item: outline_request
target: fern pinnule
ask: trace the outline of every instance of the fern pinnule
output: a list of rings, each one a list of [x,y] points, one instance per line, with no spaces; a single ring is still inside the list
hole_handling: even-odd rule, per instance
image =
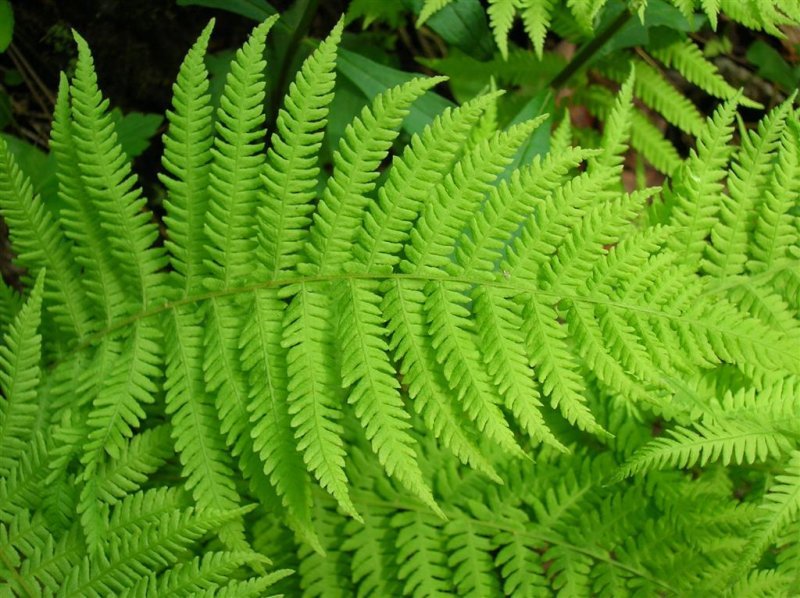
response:
[[[466,305],[469,301],[468,287],[465,283],[445,285],[441,280],[427,283],[425,290],[427,297],[425,305],[430,328],[431,342],[437,361],[444,370],[450,389],[454,392],[465,413],[476,425],[477,429],[510,454],[524,457],[524,452],[519,446],[500,408],[500,399],[494,391],[489,375],[483,367],[471,367],[471,363],[481,363],[480,352],[476,341],[475,326]]]
[[[5,281],[0,280],[0,334],[4,334],[13,321],[20,308],[22,302],[21,298],[16,291],[5,283]]]
[[[529,167],[513,173],[510,179],[492,187],[485,208],[475,213],[456,245],[456,256],[458,264],[466,273],[491,272],[496,271],[496,265],[511,236],[515,233],[520,222],[530,215],[562,185],[571,171],[579,166],[584,160],[597,154],[596,150],[585,150],[578,148],[571,148],[560,153],[551,153],[542,159],[537,156]]]
[[[778,153],[773,167],[773,171],[765,187],[762,202],[757,208],[758,214],[751,237],[747,267],[748,271],[755,273],[765,272],[783,266],[791,261],[791,248],[797,245],[797,231],[796,216],[792,217],[792,210],[800,198],[800,127],[795,118],[790,117],[785,128],[780,137]],[[794,117],[799,114],[795,110]]]
[[[336,283],[334,287],[339,316],[337,333],[342,351],[341,364],[342,385],[349,388],[348,403],[352,404],[366,436],[378,458],[388,475],[395,478],[436,512],[441,513],[419,467],[414,449],[415,442],[409,432],[411,427],[403,403],[393,365],[389,359],[382,314],[380,310],[381,297],[377,294],[377,282],[372,283],[350,280]]]
[[[541,122],[541,118],[514,125],[506,131],[499,132],[479,144],[456,164],[452,172],[434,189],[435,201],[430,202],[414,228],[404,249],[406,259],[399,265],[402,271],[408,273],[419,273],[436,271],[450,264],[453,246],[472,215],[479,206],[497,178],[511,162],[518,149]]]
[[[278,298],[275,290],[263,289],[253,292],[251,310],[252,316],[242,330],[240,341],[242,370],[248,375],[249,393],[247,409],[250,414],[252,449],[259,455],[264,474],[268,476],[290,518],[290,525],[300,531],[312,545],[318,545],[311,524],[311,484],[293,433],[287,400],[288,374],[285,354],[281,347],[283,314],[286,304]]]
[[[226,79],[216,117],[216,133],[211,151],[212,159],[209,174],[209,200],[205,223],[207,254],[206,267],[218,286],[224,288],[249,276],[251,272],[249,258],[257,244],[254,236],[255,212],[258,202],[264,158],[263,154],[265,78],[264,71],[266,63],[263,57],[268,32],[277,19],[277,14],[254,28],[245,44],[237,51]]]
[[[552,298],[540,298],[533,295],[519,299],[523,309],[523,328],[526,350],[537,378],[545,394],[549,396],[552,407],[559,410],[569,423],[589,432],[603,434],[604,432],[589,409],[586,403],[585,383],[577,372],[577,362],[566,341],[567,331],[557,322],[557,313]]]
[[[196,313],[186,310],[176,309],[171,313],[166,315],[164,323],[165,333],[166,374],[165,391],[166,413],[171,416],[172,434],[186,480],[186,487],[193,495],[200,510],[213,509],[224,511],[235,509],[239,504],[239,496],[234,484],[232,459],[225,446],[213,400],[206,391],[203,379],[202,357],[203,353],[203,332]]]
[[[209,92],[209,76],[203,59],[214,24],[213,19],[203,31],[184,59],[173,87],[173,108],[167,111],[169,126],[167,133],[163,136],[164,150],[162,161],[166,173],[158,177],[168,191],[164,204],[166,212],[164,219],[167,230],[166,246],[173,271],[173,278],[182,289],[184,294],[197,290],[205,272],[203,261],[206,256],[204,222],[208,196],[208,181],[213,141],[212,126],[213,116]]]
[[[679,170],[680,174],[668,198],[671,204],[671,219],[681,227],[676,230],[676,234],[670,241],[670,247],[686,261],[699,264],[706,244],[705,239],[709,235],[722,201],[723,182],[725,175],[725,167],[733,150],[730,144],[733,133],[733,120],[739,95],[735,95],[717,109],[697,139],[697,147],[691,151],[689,157]]]
[[[743,273],[747,259],[748,233],[751,226],[749,214],[751,209],[761,203],[760,189],[767,177],[787,119],[791,112],[792,98],[764,117],[756,130],[743,133],[741,147],[735,154],[727,182],[729,193],[724,196],[719,217],[712,231],[712,242],[708,247],[703,266],[706,272],[720,279]]]
[[[259,247],[258,256],[262,260],[268,279],[274,279],[293,270],[302,257],[302,251],[308,232],[319,170],[317,161],[335,81],[335,66],[337,51],[343,28],[341,20],[315,51],[307,58],[290,87],[282,109],[278,113],[276,132],[272,135],[262,179],[266,192],[265,204],[259,206],[257,215]]]
[[[358,237],[358,244],[354,250],[354,255],[369,271],[397,264],[401,259],[401,248],[408,238],[410,230],[422,212],[430,195],[452,170],[453,163],[470,132],[482,113],[500,92],[480,96],[454,109],[448,108],[441,114],[419,135],[414,135],[400,158],[395,159],[390,169],[386,183],[379,188],[377,201],[371,202]]]
[[[603,150],[601,154],[589,161],[589,172],[596,170],[605,173],[609,181],[616,186],[618,177],[621,172],[624,159],[624,154],[628,147],[628,143],[633,129],[631,125],[631,116],[633,112],[633,94],[636,83],[636,71],[632,67],[630,73],[623,83],[606,119],[601,143]]]
[[[386,535],[391,533],[388,520],[393,510],[383,507],[372,507],[363,511],[364,525],[352,520],[348,522],[345,528],[347,539],[341,546],[342,550],[352,553],[351,571],[353,581],[364,594],[379,596],[394,596],[402,593],[402,588],[394,574],[394,563],[395,553],[393,545],[385,541]]]
[[[744,106],[755,108],[760,108],[760,104],[742,95],[721,76],[715,64],[704,57],[702,51],[695,42],[690,39],[682,39],[663,46],[648,49],[648,53],[668,67],[676,69],[684,78],[716,98],[728,100],[738,96],[738,103]]]
[[[326,273],[337,270],[352,257],[352,246],[364,217],[368,204],[367,194],[374,189],[377,176],[376,168],[387,155],[405,117],[414,101],[430,88],[445,79],[436,77],[428,79],[418,78],[388,90],[375,98],[370,107],[365,107],[360,116],[348,126],[333,157],[334,171],[328,181],[314,216],[306,246],[307,265],[302,269],[308,273],[317,271]]]
[[[508,54],[508,35],[511,29],[516,15],[517,0],[492,0],[488,6],[487,13],[497,47],[498,47],[502,56],[506,58]]]
[[[125,313],[125,291],[119,270],[115,267],[111,253],[107,251],[108,244],[107,233],[100,224],[100,216],[96,208],[88,198],[89,192],[81,177],[71,110],[70,86],[66,75],[61,74],[51,130],[50,148],[56,162],[56,175],[58,179],[58,196],[63,205],[58,217],[66,237],[72,241],[71,253],[75,262],[81,269],[81,282],[94,316],[106,325]]]
[[[597,262],[607,254],[603,247],[613,245],[626,233],[631,221],[640,213],[645,203],[651,195],[657,192],[659,188],[650,188],[645,190],[623,195],[615,199],[598,204],[586,212],[581,222],[562,238],[556,251],[542,266],[539,276],[540,285],[543,289],[561,292],[573,290],[582,287],[589,274]]]
[[[399,370],[402,375],[415,409],[421,416],[427,428],[464,463],[486,474],[495,481],[500,480],[496,471],[477,446],[477,441],[469,431],[466,417],[453,403],[449,395],[447,379],[437,364],[434,350],[426,335],[429,326],[424,307],[424,294],[421,288],[403,284],[398,279],[386,283],[383,288],[384,297],[382,306],[383,312],[387,319],[387,327],[391,332],[389,346],[399,364]]]
[[[391,517],[390,525],[398,530],[396,542],[396,562],[399,568],[398,577],[403,583],[403,593],[424,596],[446,595],[449,591],[450,586],[449,582],[450,574],[446,548],[443,540],[439,536],[439,528],[443,525],[442,521],[427,513],[416,511],[399,511]]]
[[[283,290],[293,298],[284,315],[281,346],[287,351],[288,393],[289,412],[297,443],[307,467],[315,476],[322,487],[333,495],[344,510],[355,518],[359,517],[350,498],[345,470],[343,428],[340,422],[343,397],[335,364],[331,358],[334,354],[334,313],[330,298],[307,283],[301,282]]]
[[[36,420],[39,410],[36,399],[40,376],[40,366],[42,338],[38,331],[41,319],[42,296],[45,278],[45,273],[43,269],[38,276],[29,298],[15,318],[4,337],[4,342],[0,349],[0,389],[3,393],[0,397],[0,476],[7,477],[15,464],[25,451],[36,429]]]
[[[525,31],[532,42],[537,56],[541,59],[543,54],[545,38],[549,30],[552,12],[555,7],[555,0],[522,0],[519,6],[521,12],[521,16]]]
[[[138,181],[118,141],[108,104],[99,90],[91,53],[85,39],[74,33],[79,55],[70,92],[74,134],[73,141],[79,161],[79,167],[89,198],[98,214],[101,227],[106,231],[108,246],[116,261],[115,265],[124,283],[137,290],[138,297],[128,293],[132,310],[149,307],[158,300],[164,276],[162,269],[166,262],[163,249],[152,246],[159,232],[149,213],[144,207],[146,202],[138,185]]]
[[[489,374],[503,399],[504,405],[519,423],[527,435],[536,443],[543,442],[548,443],[561,450],[567,450],[555,437],[544,420],[541,409],[540,393],[534,381],[535,377],[525,350],[520,307],[496,289],[486,286],[473,292],[474,309],[477,333],[480,340],[481,352]]]
[[[5,221],[14,229],[9,233],[20,263],[35,273],[45,268],[51,273],[43,292],[46,308],[54,312],[56,322],[78,338],[84,338],[92,329],[91,314],[87,299],[81,287],[77,269],[68,252],[69,245],[53,216],[38,195],[34,195],[30,180],[22,173],[5,140],[0,138],[0,210]]]

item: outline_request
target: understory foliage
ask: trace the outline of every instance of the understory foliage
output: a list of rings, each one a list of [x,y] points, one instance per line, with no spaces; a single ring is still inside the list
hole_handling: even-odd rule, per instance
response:
[[[317,164],[333,90],[341,22],[304,62],[266,141],[264,46],[272,20],[257,26],[234,58],[217,110],[212,110],[204,56],[213,25],[204,30],[180,67],[164,137],[164,227],[154,219],[120,145],[84,39],[76,36],[79,54],[73,78],[61,77],[50,146],[57,162],[59,204],[45,205],[0,139],[0,205],[20,264],[29,272],[27,297],[2,288],[0,370],[0,573],[5,594],[25,596],[262,596],[274,593],[314,596],[627,596],[681,595],[788,596],[800,583],[800,244],[800,124],[792,100],[774,109],[751,131],[735,128],[738,95],[725,102],[697,131],[697,146],[662,188],[623,190],[620,174],[635,114],[632,99],[639,71],[627,75],[610,108],[600,149],[575,148],[555,135],[550,153],[513,168],[518,151],[544,118],[497,130],[490,116],[496,91],[444,112],[399,150],[397,133],[412,104],[442,78],[417,78],[379,94],[347,128],[327,174]]]
[[[605,122],[612,108],[614,99],[608,83],[621,83],[633,67],[638,71],[633,90],[639,109],[633,113],[632,147],[651,165],[664,174],[674,175],[681,164],[680,152],[664,133],[665,124],[672,127],[677,135],[695,139],[702,132],[704,119],[695,99],[709,97],[724,101],[737,96],[742,106],[760,108],[758,102],[737,93],[737,89],[708,57],[696,33],[706,21],[714,31],[721,31],[723,20],[781,39],[787,37],[781,27],[797,27],[800,22],[800,4],[795,0],[489,0],[486,17],[498,52],[488,60],[481,60],[467,52],[449,51],[445,57],[422,59],[423,63],[438,72],[468,81],[476,76],[495,77],[500,85],[540,90],[554,80],[564,60],[556,51],[544,51],[549,34],[583,48],[600,39],[606,40],[587,61],[588,72],[576,73],[574,103]],[[452,18],[457,14],[459,5],[469,4],[469,0],[424,0],[417,22],[418,27],[450,9]],[[511,44],[510,37],[516,22],[521,23],[533,50]]]

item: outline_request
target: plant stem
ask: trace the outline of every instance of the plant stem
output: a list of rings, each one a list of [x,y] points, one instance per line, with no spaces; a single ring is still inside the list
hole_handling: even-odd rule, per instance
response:
[[[579,51],[573,58],[553,79],[548,86],[555,90],[559,89],[565,85],[571,77],[584,67],[605,44],[624,27],[633,16],[633,12],[629,8],[625,8],[607,27],[585,45]]]

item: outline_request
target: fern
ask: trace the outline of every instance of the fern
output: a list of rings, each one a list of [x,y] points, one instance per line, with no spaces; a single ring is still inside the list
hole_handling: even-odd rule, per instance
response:
[[[790,101],[776,108],[732,148],[736,93],[705,122],[673,96],[659,96],[655,72],[639,65],[615,99],[602,90],[606,126],[597,149],[571,147],[568,124],[558,128],[549,152],[518,168],[514,157],[546,117],[499,127],[494,91],[441,113],[403,148],[399,131],[413,104],[443,78],[413,79],[378,94],[345,130],[326,179],[319,163],[343,24],[338,24],[298,70],[266,148],[264,50],[271,20],[257,26],[233,60],[216,113],[212,109],[204,58],[212,27],[206,27],[180,67],[162,161],[167,192],[164,242],[121,150],[83,39],[73,80],[62,79],[53,132],[63,210],[42,203],[4,142],[0,140],[0,201],[20,262],[35,282],[23,307],[7,289],[2,292],[5,345],[0,352],[0,574],[11,593],[70,595],[263,595],[269,591],[311,595],[676,595],[790,591],[800,562],[786,539],[797,530],[798,251],[797,112]],[[655,147],[674,176],[659,188],[625,192],[620,182],[627,145],[643,136],[632,98],[637,94],[662,103],[699,142],[686,161]],[[501,31],[516,15],[517,2],[491,4]],[[574,1],[568,9],[594,16],[604,3]],[[757,488],[742,502],[732,497],[753,479]]]

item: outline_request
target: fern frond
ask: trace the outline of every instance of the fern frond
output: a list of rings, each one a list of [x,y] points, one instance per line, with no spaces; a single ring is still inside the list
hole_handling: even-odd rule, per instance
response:
[[[494,468],[483,455],[466,428],[466,419],[452,405],[447,386],[447,380],[437,364],[433,347],[426,335],[429,326],[424,308],[424,295],[421,289],[403,284],[398,280],[388,282],[384,287],[383,312],[388,320],[387,325],[391,333],[389,345],[400,365],[399,369],[415,410],[421,415],[427,428],[464,463],[486,474],[497,482],[499,478]]]
[[[350,499],[344,467],[343,429],[340,422],[341,412],[339,405],[342,401],[338,377],[333,361],[334,325],[335,320],[330,299],[305,282],[293,287],[288,287],[285,293],[293,295],[284,317],[282,347],[287,350],[288,394],[289,411],[298,449],[302,452],[305,463],[324,489],[328,490],[346,512],[358,519],[358,515]]]
[[[154,323],[145,320],[136,323],[122,350],[115,358],[108,376],[104,381],[94,401],[88,422],[91,429],[85,448],[84,463],[90,466],[86,474],[94,475],[93,466],[97,464],[105,453],[116,459],[125,445],[126,439],[131,437],[145,415],[142,405],[152,403],[158,390],[157,383],[161,375],[162,358],[161,353],[162,333]]]
[[[734,157],[727,183],[729,194],[724,196],[719,218],[712,231],[712,242],[707,248],[706,259],[703,264],[705,271],[719,279],[739,274],[744,270],[747,259],[748,234],[751,228],[750,210],[761,203],[760,188],[766,178],[780,140],[786,121],[791,109],[791,101],[787,101],[780,107],[772,111],[759,123],[757,131],[750,131],[743,134],[741,147]]]
[[[98,480],[97,487],[97,497],[111,506],[127,495],[136,491],[148,480],[148,476],[159,468],[173,455],[173,451],[169,427],[163,425],[135,435],[123,448],[118,458],[100,466],[96,474]]]
[[[74,142],[79,160],[79,167],[88,195],[99,215],[101,225],[108,233],[109,247],[124,282],[137,290],[136,304],[132,304],[132,309],[148,307],[160,297],[154,295],[163,279],[162,269],[166,262],[163,250],[152,246],[159,234],[149,212],[143,209],[145,205],[137,180],[118,141],[108,104],[99,91],[91,53],[84,39],[75,33],[78,56],[71,92]]]
[[[495,42],[500,51],[501,55],[506,58],[508,54],[508,35],[511,29],[516,14],[517,0],[491,0],[487,11]]]
[[[208,258],[205,262],[210,273],[223,289],[235,282],[251,274],[249,256],[257,245],[252,234],[264,160],[262,150],[264,146],[262,125],[265,121],[263,101],[265,96],[264,70],[266,65],[263,56],[268,32],[277,19],[277,15],[254,28],[244,46],[237,51],[226,80],[217,114],[216,133],[211,151],[212,159],[209,175],[209,200],[205,224]]]
[[[663,46],[647,50],[651,55],[669,67],[676,69],[685,79],[704,90],[711,95],[720,99],[729,100],[739,95],[736,89],[729,85],[720,74],[715,64],[711,62],[704,57],[700,48],[690,39],[682,39]],[[743,106],[760,107],[757,103],[742,96],[738,100]]]
[[[730,143],[733,133],[733,122],[738,96],[733,96],[729,101],[719,107],[698,136],[696,149],[691,150],[690,156],[680,170],[669,199],[672,204],[671,216],[674,222],[680,226],[670,241],[670,246],[689,263],[699,263],[706,245],[706,239],[714,225],[722,199],[723,182],[725,175],[725,167],[732,152]]]
[[[307,263],[310,267],[309,272],[317,271],[324,272],[329,271],[332,265],[346,263],[352,254],[352,247],[369,201],[367,195],[374,187],[377,176],[376,168],[386,156],[402,122],[413,101],[434,85],[441,82],[444,78],[418,78],[388,90],[376,98],[346,130],[334,158],[334,171],[327,184],[315,214],[306,246]]]
[[[487,94],[474,99],[453,110],[448,108],[441,114],[419,135],[414,135],[402,156],[394,161],[385,184],[378,191],[378,200],[370,203],[368,213],[359,232],[358,244],[354,250],[355,257],[369,269],[395,265],[401,258],[399,254],[415,221],[424,212],[424,208],[433,192],[451,170],[455,159],[473,127],[489,104],[496,98],[497,94]]]
[[[377,285],[352,280],[339,282],[334,289],[338,306],[338,335],[342,352],[341,365],[342,387],[350,387],[348,403],[352,404],[366,436],[384,469],[435,511],[441,513],[417,463],[413,440],[409,432],[411,426],[404,408],[394,368],[388,357],[388,346],[385,337]]]
[[[551,16],[555,4],[554,0],[523,0],[520,6],[522,19],[526,33],[533,43],[536,54],[541,59],[543,55],[544,43],[546,36],[550,26]]]
[[[163,324],[166,330],[166,380],[164,386],[166,393],[166,411],[171,416],[172,434],[187,480],[186,488],[191,491],[201,511],[209,510],[230,511],[238,507],[239,499],[233,479],[233,472],[212,400],[206,392],[202,377],[202,331],[194,313],[177,309],[167,315]]]
[[[164,202],[166,213],[164,220],[167,228],[167,239],[165,243],[170,255],[170,263],[185,294],[198,287],[198,281],[204,272],[203,260],[205,256],[204,230],[203,226],[208,198],[208,181],[213,140],[211,99],[209,93],[209,76],[203,60],[214,23],[213,19],[205,28],[184,59],[173,87],[173,108],[166,112],[170,127],[163,137],[164,149],[162,163],[167,173],[158,176],[168,192]]]
[[[58,196],[64,205],[58,216],[66,237],[72,241],[71,252],[76,263],[82,270],[82,285],[98,319],[108,325],[117,317],[125,313],[126,298],[120,272],[115,266],[113,257],[108,250],[108,232],[103,229],[99,213],[89,198],[89,192],[81,177],[71,110],[70,86],[66,75],[61,74],[51,130],[50,149],[56,161],[56,173],[58,180]]]
[[[765,496],[761,505],[764,512],[757,524],[755,531],[750,536],[748,546],[738,561],[734,578],[737,579],[750,570],[759,560],[766,549],[778,539],[784,530],[789,529],[797,521],[800,514],[800,451],[795,449],[788,458],[785,470],[782,474],[776,476],[773,484]]]
[[[36,401],[40,375],[40,365],[42,336],[37,332],[41,321],[41,309],[45,272],[41,271],[32,290],[29,298],[15,318],[4,338],[4,342],[0,349],[0,426],[0,477],[7,477],[28,446],[36,429],[36,419],[40,408]]]
[[[301,249],[305,243],[312,203],[316,197],[316,182],[319,172],[317,161],[335,81],[335,63],[337,47],[341,37],[343,26],[341,20],[303,65],[289,89],[284,108],[279,111],[275,132],[272,136],[262,180],[267,192],[266,202],[257,209],[259,254],[269,279],[277,278],[280,274],[293,270],[302,257]]]
[[[55,312],[57,322],[80,339],[91,331],[90,314],[86,299],[79,282],[78,270],[68,254],[68,243],[54,219],[39,197],[33,194],[30,180],[21,172],[4,139],[0,138],[0,211],[10,227],[10,237],[20,264],[34,272],[45,269],[51,273],[43,295],[44,303]]]

